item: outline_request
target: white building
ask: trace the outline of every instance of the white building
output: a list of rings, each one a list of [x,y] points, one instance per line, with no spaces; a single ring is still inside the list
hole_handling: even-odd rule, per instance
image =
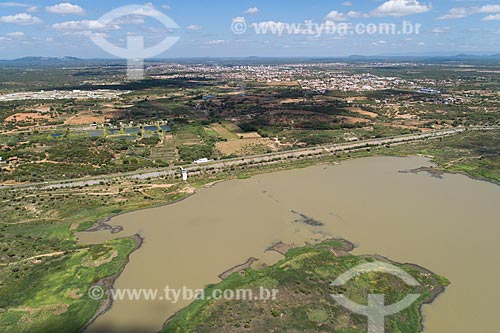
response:
[[[193,161],[194,164],[201,164],[209,162],[209,159],[207,158],[204,158],[200,159]]]

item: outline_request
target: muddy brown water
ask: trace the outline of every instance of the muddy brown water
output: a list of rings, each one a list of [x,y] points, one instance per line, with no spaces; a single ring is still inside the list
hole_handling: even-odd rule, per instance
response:
[[[271,263],[281,258],[278,253],[263,251],[276,241],[299,244],[334,237],[342,237],[357,244],[356,254],[380,254],[399,262],[416,263],[450,279],[453,283],[433,304],[424,306],[425,333],[441,333],[500,332],[500,186],[459,175],[446,175],[441,179],[422,173],[415,174],[398,172],[430,165],[429,161],[421,157],[403,158],[382,157],[351,160],[338,165],[322,165],[303,169],[260,175],[247,180],[228,181],[200,191],[184,201],[171,205],[125,214],[112,219],[110,224],[123,226],[125,230],[116,236],[104,231],[79,234],[81,243],[98,243],[109,239],[140,233],[145,239],[143,247],[131,255],[130,262],[116,282],[115,288],[157,289],[186,287],[196,289],[219,281],[218,275],[229,268],[244,262],[250,257],[258,257],[260,263]],[[157,332],[164,321],[189,302],[170,303],[166,301],[128,301],[116,301],[110,310],[96,320],[86,332]],[[325,223],[320,227],[296,223],[297,216],[292,210]]]

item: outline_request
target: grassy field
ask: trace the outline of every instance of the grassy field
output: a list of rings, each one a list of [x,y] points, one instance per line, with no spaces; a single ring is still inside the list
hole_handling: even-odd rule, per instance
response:
[[[180,162],[191,162],[198,159],[205,158],[214,158],[214,143],[221,139],[214,130],[208,127],[207,128],[198,123],[197,124],[193,124],[178,126],[174,127],[174,133],[176,146],[179,156]]]
[[[410,293],[417,293],[422,295],[414,304],[407,309],[386,319],[386,332],[418,332],[421,328],[421,315],[419,310],[420,304],[432,301],[444,288],[449,283],[446,279],[414,266],[397,265],[410,274],[420,282],[420,287],[408,287],[397,278],[388,274],[375,273],[360,275],[341,287],[333,287],[329,284],[342,273],[361,264],[377,261],[373,256],[354,256],[343,252],[345,248],[344,241],[337,240],[322,243],[317,245],[289,250],[285,258],[274,265],[261,270],[246,269],[243,274],[234,273],[220,283],[208,287],[204,295],[211,295],[213,290],[251,290],[258,296],[260,287],[278,290],[276,300],[224,300],[204,299],[198,300],[179,312],[167,323],[162,332],[171,333],[204,332],[239,332],[243,331],[260,332],[367,332],[366,318],[352,313],[339,305],[331,298],[330,294],[343,294],[352,300],[361,304],[366,303],[367,294],[386,294],[386,303],[391,304],[400,300]],[[332,252],[343,253],[335,256]]]
[[[3,310],[0,314],[0,331],[7,332],[77,332],[93,315],[101,303],[91,299],[87,294],[88,287],[101,279],[118,273],[124,265],[127,257],[134,247],[133,241],[129,239],[121,239],[104,244],[63,251],[61,255],[20,262],[11,263],[0,271],[0,278],[2,282],[0,297],[0,306]]]
[[[169,133],[165,133],[163,136],[163,142],[159,145],[155,146],[151,151],[151,155],[150,158],[154,160],[158,160],[163,161],[169,164],[175,163],[178,159],[174,141],[174,137]]]
[[[237,134],[241,134],[241,129],[240,129],[236,126],[230,126],[234,124],[226,122],[222,122],[220,123],[215,123],[210,125],[210,128],[214,131],[221,137],[226,140],[235,140],[239,138]]]
[[[0,332],[76,332],[88,322],[98,308],[100,304],[87,296],[88,288],[103,278],[117,274],[124,266],[128,255],[135,247],[135,243],[130,239],[126,238],[95,245],[79,246],[74,235],[76,231],[86,229],[98,220],[121,212],[130,211],[174,201],[185,196],[184,187],[175,181],[166,185],[165,180],[149,181],[103,184],[95,186],[68,189],[7,191],[0,191],[0,208],[5,217],[0,221]]]

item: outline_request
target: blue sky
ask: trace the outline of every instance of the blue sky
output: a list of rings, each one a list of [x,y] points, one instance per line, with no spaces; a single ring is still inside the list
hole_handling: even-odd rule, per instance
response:
[[[115,57],[96,46],[88,36],[100,36],[119,46],[126,46],[127,36],[144,36],[146,46],[151,46],[169,36],[181,37],[175,45],[156,57],[222,57],[277,56],[299,57],[306,56],[330,56],[397,54],[475,53],[500,53],[500,5],[498,1],[458,0],[423,1],[419,0],[353,0],[349,1],[331,0],[217,0],[176,0],[147,2],[131,1],[76,0],[72,1],[23,1],[17,2],[0,2],[0,59],[7,59],[28,56],[73,56],[85,58],[104,57]],[[331,31],[327,33],[321,28],[327,23],[338,27],[365,27],[370,24],[378,27],[382,23],[395,23],[398,30],[404,22],[421,25],[419,34],[374,34]],[[104,24],[99,18],[113,9],[130,4],[137,4],[163,13],[177,23],[178,29],[166,28],[152,16],[144,16],[137,13]],[[298,30],[280,34],[258,34],[256,29],[260,26],[289,29],[295,27],[302,27]],[[247,29],[243,32],[241,28],[242,22]],[[233,31],[235,23],[238,30]],[[314,27],[308,30],[303,27]]]

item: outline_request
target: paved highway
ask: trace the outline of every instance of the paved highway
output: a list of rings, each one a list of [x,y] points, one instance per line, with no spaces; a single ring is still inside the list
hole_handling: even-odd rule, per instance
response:
[[[500,129],[497,127],[483,127],[463,128],[458,128],[432,131],[392,137],[372,139],[347,143],[325,145],[300,149],[290,150],[223,160],[213,161],[203,164],[192,164],[182,166],[190,173],[196,173],[205,170],[221,170],[231,167],[253,164],[274,164],[284,160],[307,158],[321,155],[330,154],[388,145],[401,144],[429,139],[435,139],[457,134],[469,130],[477,130],[482,131]],[[0,189],[32,188],[49,189],[86,186],[96,185],[100,183],[118,179],[142,179],[172,176],[179,173],[179,167],[174,167],[144,170],[139,170],[132,172],[106,175],[93,177],[36,183],[29,183],[0,186]]]

